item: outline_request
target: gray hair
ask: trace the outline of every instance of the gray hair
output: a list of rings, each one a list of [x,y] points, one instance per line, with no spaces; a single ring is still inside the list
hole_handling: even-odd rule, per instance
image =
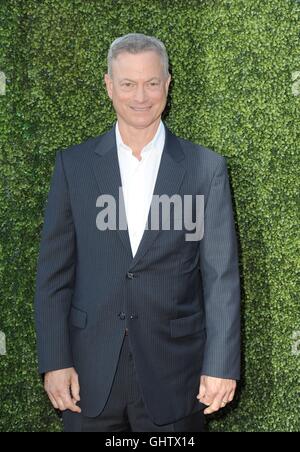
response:
[[[120,53],[127,52],[134,54],[141,53],[145,51],[154,51],[160,56],[162,63],[164,74],[166,78],[169,76],[169,61],[167,52],[165,46],[162,41],[154,37],[145,35],[141,33],[131,33],[118,38],[113,41],[108,52],[107,62],[108,66],[108,74],[111,79],[112,77],[112,61],[117,58]]]

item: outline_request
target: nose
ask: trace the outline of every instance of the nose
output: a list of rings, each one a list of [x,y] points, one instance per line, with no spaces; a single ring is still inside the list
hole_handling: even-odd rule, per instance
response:
[[[144,102],[146,98],[146,94],[143,86],[137,86],[137,87],[134,94],[134,100],[140,103],[142,103]]]

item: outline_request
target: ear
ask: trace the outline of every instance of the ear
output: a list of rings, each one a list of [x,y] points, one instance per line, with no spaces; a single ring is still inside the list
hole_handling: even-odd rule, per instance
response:
[[[107,92],[110,98],[111,99],[112,99],[113,83],[112,79],[110,78],[108,74],[105,74],[104,79],[106,86]]]
[[[166,90],[168,93],[170,83],[172,78],[171,75],[170,73],[165,83]]]

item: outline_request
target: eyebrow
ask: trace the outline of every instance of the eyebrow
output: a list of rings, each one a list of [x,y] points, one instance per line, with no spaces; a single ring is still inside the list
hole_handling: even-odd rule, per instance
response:
[[[136,81],[126,78],[122,79],[121,78],[120,82],[124,81],[128,81],[136,83],[134,82]],[[155,79],[160,81],[160,78],[158,77],[153,77],[150,79],[146,81],[149,82]]]

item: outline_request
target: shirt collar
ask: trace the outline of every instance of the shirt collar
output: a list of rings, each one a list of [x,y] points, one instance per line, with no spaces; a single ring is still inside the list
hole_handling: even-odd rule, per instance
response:
[[[160,120],[160,123],[158,128],[154,137],[150,142],[145,145],[142,151],[142,155],[143,154],[151,149],[163,149],[165,138],[165,128],[162,120]],[[132,151],[130,147],[125,144],[122,139],[119,129],[118,120],[116,123],[115,132],[116,136],[116,140],[118,148],[121,148]]]

